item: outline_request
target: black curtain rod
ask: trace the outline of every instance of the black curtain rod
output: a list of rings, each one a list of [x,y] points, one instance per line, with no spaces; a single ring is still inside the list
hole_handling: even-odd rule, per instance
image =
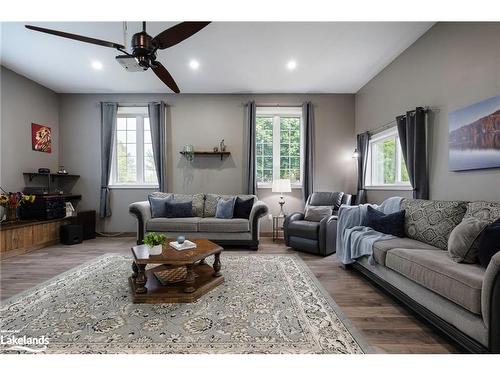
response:
[[[395,119],[391,121],[381,126],[380,126],[375,129],[367,131],[370,135],[373,135],[381,132],[391,127],[396,124],[396,119]],[[418,108],[422,108],[426,114],[430,112],[440,112],[439,108],[435,107],[425,106],[427,107],[416,107]],[[412,113],[416,112],[416,109],[412,110],[406,111]],[[405,113],[404,115],[396,116],[399,117],[405,117],[406,115]]]
[[[101,104],[118,104],[118,106],[135,107],[146,107],[151,103],[155,104],[159,104],[163,103],[160,101],[146,102],[142,103],[134,102],[116,102],[102,101],[97,103],[100,105]]]
[[[284,107],[282,108],[291,107],[295,108],[299,107],[301,108],[303,104],[282,104],[272,103],[260,104],[256,103],[255,106],[258,107],[280,107],[278,108]],[[247,106],[248,104],[248,102],[244,102],[246,103],[242,103],[242,105]]]

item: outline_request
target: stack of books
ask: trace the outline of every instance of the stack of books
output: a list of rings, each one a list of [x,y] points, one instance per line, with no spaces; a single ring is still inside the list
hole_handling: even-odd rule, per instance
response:
[[[176,250],[186,250],[196,248],[196,243],[193,242],[188,240],[186,240],[181,244],[180,244],[176,241],[169,242],[169,245]]]

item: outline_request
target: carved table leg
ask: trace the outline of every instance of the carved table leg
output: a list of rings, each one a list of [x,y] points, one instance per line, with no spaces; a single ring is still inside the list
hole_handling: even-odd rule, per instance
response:
[[[187,293],[191,293],[196,290],[194,286],[195,280],[195,274],[193,268],[194,264],[190,264],[186,266],[187,270],[187,274],[185,282],[186,286],[183,291]]]
[[[218,277],[221,276],[221,271],[220,273],[221,268],[220,255],[220,253],[216,253],[215,256],[214,265],[213,263],[214,273],[214,277]]]
[[[136,263],[134,261],[132,264],[132,268],[133,272],[132,277],[134,280],[137,278],[138,274],[138,268]]]
[[[145,269],[146,265],[138,264],[140,265],[136,265],[138,269],[136,278],[134,280],[136,289],[136,293],[140,294],[144,294],[147,293],[147,288],[145,287],[147,280],[147,278],[145,274]]]

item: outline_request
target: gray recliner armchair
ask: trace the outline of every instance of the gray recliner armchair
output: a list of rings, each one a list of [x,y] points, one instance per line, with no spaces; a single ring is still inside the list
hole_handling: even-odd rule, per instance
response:
[[[319,255],[326,256],[336,252],[336,242],[338,211],[342,204],[351,205],[352,195],[341,192],[315,192],[310,195],[306,202],[306,210],[308,206],[332,206],[333,215],[324,218],[319,222],[304,220],[304,213],[298,212],[291,214],[286,217],[283,225],[285,244],[297,250]]]

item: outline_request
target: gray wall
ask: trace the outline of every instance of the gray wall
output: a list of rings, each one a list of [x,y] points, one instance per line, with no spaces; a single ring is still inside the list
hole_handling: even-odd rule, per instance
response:
[[[449,172],[448,167],[448,124],[447,117],[449,112],[487,98],[500,94],[500,23],[438,23],[360,90],[356,96],[356,133],[376,128],[392,120],[398,115],[417,106],[430,106],[440,108],[432,116],[430,123],[431,150],[430,155],[430,199],[454,199],[500,201],[500,169],[480,170],[464,172]],[[370,201],[378,202],[391,195],[408,195],[408,192],[392,192],[370,191],[368,197]]]
[[[27,183],[23,177],[22,172],[36,171],[39,167],[47,167],[56,172],[59,164],[59,108],[58,95],[52,91],[1,66],[1,130],[1,171],[0,184],[5,191],[21,191]],[[51,126],[52,134],[52,154],[32,150],[31,139],[31,122]]]
[[[84,195],[78,209],[97,209],[99,200],[100,172],[99,132],[100,126],[100,101],[136,102],[141,103],[156,100],[165,100],[170,106],[168,116],[170,125],[168,129],[168,191],[189,193],[200,192],[235,193],[243,191],[244,103],[252,98],[259,104],[300,104],[306,100],[311,100],[315,107],[316,133],[316,147],[315,190],[339,190],[351,192],[355,191],[355,166],[351,157],[354,146],[354,95],[151,95],[123,95],[65,94],[60,96],[61,146],[61,159],[68,171],[82,175],[74,190]],[[128,215],[128,203],[146,199],[149,189],[114,189],[111,194],[112,216],[103,223],[100,230],[112,232],[134,230],[134,220]],[[184,144],[192,144],[198,149],[211,149],[223,137],[232,155],[223,161],[216,158],[196,158],[191,165],[179,154]],[[286,207],[288,212],[302,209],[301,190],[295,190],[286,197]],[[268,203],[275,214],[279,211],[278,201],[279,197],[268,189],[261,189],[258,196]],[[261,231],[270,231],[270,221],[265,219]]]

